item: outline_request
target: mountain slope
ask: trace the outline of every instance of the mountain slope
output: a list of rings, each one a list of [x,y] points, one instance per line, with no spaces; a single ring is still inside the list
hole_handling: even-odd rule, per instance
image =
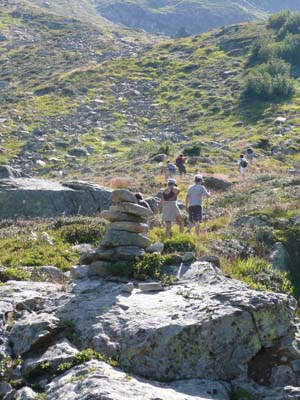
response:
[[[75,17],[87,22],[105,26],[109,29],[114,29],[110,21],[135,29],[141,29],[153,33],[172,35],[184,35],[185,30],[190,34],[197,34],[217,27],[250,20],[266,18],[267,13],[274,12],[284,9],[299,10],[300,6],[298,0],[288,0],[284,2],[277,0],[266,0],[262,1],[254,0],[185,0],[181,1],[175,0],[66,0],[59,1],[55,0],[49,1],[41,0],[27,0],[47,10],[70,17]]]
[[[140,28],[150,32],[162,33],[172,36],[176,35],[180,29],[184,27],[190,34],[197,34],[221,26],[261,18],[265,18],[268,12],[273,12],[288,8],[292,10],[299,10],[300,6],[299,2],[295,0],[290,0],[283,2],[276,0],[263,1],[239,0],[235,1],[229,0],[185,0],[181,1],[173,0],[148,0],[144,1],[136,0],[96,0],[96,8],[101,15],[112,21],[120,23],[132,28]]]
[[[211,172],[230,172],[233,159],[240,150],[250,144],[257,146],[267,137],[269,141],[265,150],[259,150],[268,161],[273,147],[284,146],[291,151],[284,156],[278,151],[276,161],[272,160],[273,168],[284,170],[294,166],[299,169],[299,109],[297,97],[281,103],[266,103],[242,104],[240,100],[249,52],[258,35],[266,33],[266,24],[245,24],[222,29],[197,37],[162,43],[140,53],[122,41],[122,52],[113,41],[108,45],[101,42],[102,36],[75,21],[64,22],[64,30],[45,29],[45,21],[39,25],[35,19],[29,19],[23,29],[20,17],[17,32],[13,30],[15,18],[7,16],[8,25],[7,38],[2,41],[1,59],[1,120],[2,150],[1,161],[41,175],[96,175],[100,172],[107,177],[118,174],[142,172],[145,168],[154,172],[157,167],[150,160],[156,152],[164,152],[166,143],[172,151],[189,146],[201,147],[201,156],[197,161],[198,167]],[[281,137],[273,121],[280,115],[288,116],[289,132]],[[40,41],[33,41],[32,26],[42,28],[39,34]],[[19,40],[20,33],[29,35],[31,42]],[[12,37],[11,29],[17,37]]]

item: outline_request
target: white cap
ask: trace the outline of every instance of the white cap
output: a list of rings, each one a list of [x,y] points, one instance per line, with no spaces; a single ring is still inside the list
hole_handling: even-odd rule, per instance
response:
[[[196,180],[194,181],[202,180],[203,180],[203,179],[202,175],[198,174],[196,175],[195,175],[194,179]]]
[[[167,182],[168,186],[170,184],[176,184],[176,180],[172,178],[170,180],[169,178]]]

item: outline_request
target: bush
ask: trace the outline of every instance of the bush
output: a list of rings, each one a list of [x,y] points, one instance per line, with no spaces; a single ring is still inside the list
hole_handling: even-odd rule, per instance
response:
[[[268,20],[268,26],[278,31],[279,29],[283,27],[283,26],[290,18],[292,14],[291,11],[287,10],[283,10],[279,12],[270,16]]]
[[[76,223],[65,226],[59,229],[59,234],[61,238],[69,243],[74,244],[87,243],[94,244],[98,244],[103,237],[106,229],[106,222],[96,222],[94,223],[88,223],[90,224],[82,223]]]
[[[274,40],[271,36],[266,36],[264,37],[258,38],[254,43],[252,47],[251,54],[249,58],[249,62],[250,64],[257,63],[261,63],[266,62],[276,57],[276,44]]]
[[[294,91],[294,81],[289,77],[290,66],[281,60],[274,60],[272,61],[261,65],[252,69],[246,79],[244,92],[244,96],[247,98],[273,101],[276,100],[290,97]]]
[[[161,268],[164,262],[164,257],[159,254],[147,254],[142,258],[137,260],[134,265],[133,268],[133,274],[134,278],[142,280],[146,280],[149,278],[159,279],[161,275]]]
[[[201,152],[201,148],[200,145],[196,145],[195,143],[195,145],[187,147],[184,150],[184,154],[187,156],[199,156]]]
[[[180,252],[196,251],[196,246],[195,239],[189,235],[181,235],[179,234],[165,240],[164,241],[164,253]]]
[[[299,66],[300,60],[300,34],[296,35],[289,34],[286,37],[283,41],[278,44],[278,48],[277,53],[278,57],[282,58],[283,59],[287,62],[293,64],[291,65]]]
[[[265,291],[265,290],[284,293],[291,294],[292,292],[292,288],[291,283],[287,276],[287,274],[273,268],[268,262],[263,259],[256,257],[250,257],[245,260],[238,259],[233,265],[228,268],[226,268],[226,272],[230,274],[231,276],[244,282],[254,289],[259,290]]]
[[[137,260],[133,267],[133,274],[134,278],[142,280],[155,279],[160,280],[163,286],[167,286],[172,284],[174,279],[173,277],[168,275],[163,272],[163,266],[166,265],[166,257],[159,254],[147,254],[142,258]]]

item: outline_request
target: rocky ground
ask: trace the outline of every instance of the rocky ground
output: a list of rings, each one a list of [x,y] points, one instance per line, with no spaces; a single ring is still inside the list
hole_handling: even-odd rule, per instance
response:
[[[33,399],[36,394],[42,392],[45,399],[130,399],[216,399],[246,398],[265,399],[297,399],[299,395],[299,356],[298,329],[295,317],[296,301],[285,295],[252,291],[240,282],[224,277],[220,270],[208,263],[197,263],[181,266],[177,273],[178,281],[176,285],[157,292],[137,289],[134,284],[130,288],[126,282],[112,282],[94,277],[71,280],[67,284],[10,281],[0,287],[1,297],[1,352],[3,365],[6,356],[8,366],[2,367],[2,380],[14,382],[16,387],[31,386],[34,390],[27,389],[27,397],[20,397],[25,388],[14,390],[3,382],[0,386],[5,399]],[[85,359],[83,350],[89,348],[95,351],[94,355]],[[12,368],[8,357],[20,360],[17,367]],[[103,355],[102,361],[95,355],[99,353]]]

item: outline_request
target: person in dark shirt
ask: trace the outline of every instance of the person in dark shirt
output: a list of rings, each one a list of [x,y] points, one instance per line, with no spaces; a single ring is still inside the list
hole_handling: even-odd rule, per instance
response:
[[[144,200],[142,195],[139,191],[138,193],[135,193],[135,196],[137,200],[138,205],[143,206],[141,207],[147,208],[151,210],[150,206],[149,205],[146,200]]]

